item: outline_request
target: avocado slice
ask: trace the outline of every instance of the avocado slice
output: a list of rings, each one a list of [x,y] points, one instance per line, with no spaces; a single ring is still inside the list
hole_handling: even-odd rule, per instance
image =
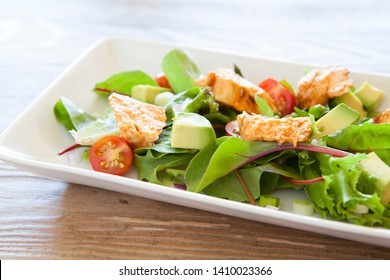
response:
[[[338,104],[343,103],[360,113],[360,119],[362,119],[366,117],[367,115],[367,111],[364,109],[362,101],[353,93],[350,91],[348,91],[348,92],[341,96],[334,98],[335,105],[336,104]]]
[[[148,103],[153,104],[154,104],[155,99],[158,94],[163,92],[172,91],[168,88],[165,88],[157,86],[148,85],[144,84],[139,84],[141,85],[136,85],[132,87],[131,93],[131,97],[137,100]]]
[[[320,133],[319,137],[326,135],[332,134],[339,130],[357,122],[360,118],[360,113],[343,103],[340,103],[326,114],[318,120],[315,123]]]
[[[180,112],[175,115],[173,121],[171,137],[171,146],[175,148],[196,149],[202,149],[217,138],[214,130],[210,122],[203,116],[195,113],[184,112]]]
[[[375,87],[369,83],[368,82],[364,82],[361,87],[357,89],[354,93],[362,102],[364,107],[368,110],[376,110],[384,98],[384,91],[381,90]]]
[[[376,192],[380,195],[381,199],[381,203],[385,206],[390,202],[390,167],[385,163],[373,152],[367,154],[368,158],[363,160],[358,164],[358,168],[363,172],[361,173],[369,178],[373,178],[376,190]]]

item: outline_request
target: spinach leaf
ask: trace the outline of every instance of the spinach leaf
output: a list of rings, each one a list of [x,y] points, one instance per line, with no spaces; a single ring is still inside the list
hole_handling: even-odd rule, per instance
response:
[[[187,189],[194,192],[200,192],[217,179],[236,169],[249,160],[251,156],[257,155],[261,152],[272,148],[278,146],[278,143],[274,142],[247,141],[243,141],[235,137],[222,137],[217,139],[215,143],[211,144],[197,154],[195,156],[191,161],[186,171],[185,178],[187,185]]]
[[[186,51],[178,49],[174,49],[165,55],[162,62],[162,66],[163,70],[171,86],[175,93],[179,93],[195,86],[194,81],[200,77],[201,72],[195,62],[190,55]]]
[[[133,86],[141,84],[154,86],[158,86],[157,82],[147,74],[143,72],[138,70],[133,70],[135,71],[130,71],[118,73],[111,76],[104,81],[100,82],[95,85],[94,92],[100,95],[107,96],[114,92],[131,96],[131,91]]]

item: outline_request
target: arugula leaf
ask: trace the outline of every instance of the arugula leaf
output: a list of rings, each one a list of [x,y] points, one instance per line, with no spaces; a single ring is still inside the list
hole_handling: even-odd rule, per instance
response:
[[[118,73],[111,76],[104,81],[100,82],[95,85],[94,92],[100,95],[107,96],[114,92],[131,96],[131,91],[133,86],[141,84],[154,86],[158,86],[157,82],[147,74],[143,72],[138,70],[133,70],[135,71],[130,71]]]
[[[183,91],[187,90],[195,86],[194,81],[202,74],[195,62],[190,55],[190,54],[183,50],[178,49],[174,49],[165,55],[162,62],[162,67],[165,74],[171,86],[175,93],[179,93]]]
[[[360,125],[351,125],[333,134],[322,137],[328,146],[344,150],[356,152],[374,152],[388,165],[390,165],[390,124],[380,124],[364,123]]]

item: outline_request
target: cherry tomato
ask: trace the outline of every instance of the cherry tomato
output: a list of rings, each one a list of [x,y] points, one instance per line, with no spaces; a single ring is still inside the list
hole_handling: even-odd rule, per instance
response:
[[[227,135],[230,136],[234,136],[239,138],[241,136],[237,133],[239,132],[238,127],[237,121],[230,121],[230,122],[226,124],[225,129]]]
[[[168,88],[170,89],[171,87],[167,78],[163,72],[159,73],[155,78],[155,80],[159,86],[164,88]]]
[[[268,78],[260,83],[259,86],[260,87],[269,93],[271,97],[274,101],[277,107],[281,112],[283,116],[287,115],[293,112],[295,107],[296,103],[295,95],[286,87],[274,79],[272,78]]]
[[[122,175],[126,173],[131,165],[133,160],[132,150],[131,149],[125,140],[117,136],[105,136],[92,145],[90,151],[90,161],[92,168],[96,171],[107,173],[115,175]]]

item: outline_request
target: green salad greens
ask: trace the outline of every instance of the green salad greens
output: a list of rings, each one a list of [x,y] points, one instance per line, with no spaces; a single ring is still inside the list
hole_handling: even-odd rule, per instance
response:
[[[283,203],[273,194],[276,190],[289,188],[306,193],[307,199],[321,217],[368,226],[378,226],[390,228],[390,123],[382,123],[373,118],[382,112],[373,113],[375,108],[370,105],[368,118],[364,102],[368,98],[359,90],[359,96],[363,96],[360,110],[366,113],[356,116],[356,109],[346,117],[354,118],[351,123],[329,134],[321,134],[318,120],[330,113],[339,104],[332,99],[327,103],[301,108],[296,105],[292,87],[285,81],[281,81],[277,86],[289,91],[291,95],[279,90],[280,96],[270,95],[276,100],[284,100],[284,106],[292,106],[288,116],[282,116],[275,113],[261,96],[254,96],[254,101],[266,117],[278,119],[288,117],[294,118],[309,117],[312,123],[313,135],[307,141],[295,144],[272,141],[243,141],[237,128],[236,118],[241,112],[222,102],[218,102],[211,87],[198,85],[197,81],[202,78],[202,73],[193,58],[185,51],[176,49],[169,52],[161,61],[166,83],[162,84],[140,70],[118,73],[95,85],[93,91],[100,95],[108,96],[114,92],[131,96],[134,85],[169,86],[173,93],[164,103],[166,124],[158,138],[152,145],[133,149],[133,166],[136,168],[139,180],[230,200],[253,204],[261,207],[268,205],[283,209]],[[99,139],[108,135],[120,135],[114,112],[109,108],[99,116],[92,116],[63,97],[53,106],[56,119],[74,136],[76,144],[65,152],[81,146],[90,147]],[[217,138],[201,149],[171,147],[172,128],[177,112],[185,112],[198,114],[206,118],[214,128]],[[241,70],[234,64],[235,72],[242,77]],[[355,84],[350,93],[354,94]]]

